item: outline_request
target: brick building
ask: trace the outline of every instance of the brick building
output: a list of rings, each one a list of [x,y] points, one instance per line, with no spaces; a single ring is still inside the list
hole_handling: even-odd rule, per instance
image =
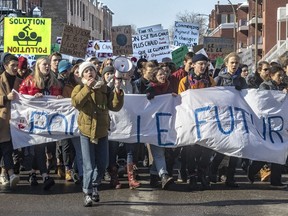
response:
[[[216,37],[236,38],[236,51],[240,53],[244,52],[248,49],[253,49],[253,53],[257,47],[258,52],[258,56],[257,60],[259,60],[268,53],[272,49],[277,49],[277,43],[287,39],[287,29],[285,28],[286,22],[280,22],[278,17],[279,9],[284,7],[288,4],[288,0],[246,0],[248,1],[243,0],[243,4],[233,5],[224,5],[216,4],[210,15],[209,26],[212,30],[209,36]],[[234,15],[236,15],[236,35],[234,32]],[[282,20],[288,19],[288,14],[285,13],[285,16]]]
[[[75,26],[86,29],[91,30],[91,39],[101,39],[106,40],[110,39],[111,34],[112,20],[113,12],[107,7],[109,6],[104,5],[97,0],[67,0],[63,1],[55,0],[0,0],[4,2],[9,2],[9,6],[12,7],[12,5],[17,9],[22,11],[25,16],[33,17],[33,11],[36,7],[40,9],[42,17],[52,18],[52,43],[55,43],[57,37],[62,35],[63,28],[65,24],[69,24]]]

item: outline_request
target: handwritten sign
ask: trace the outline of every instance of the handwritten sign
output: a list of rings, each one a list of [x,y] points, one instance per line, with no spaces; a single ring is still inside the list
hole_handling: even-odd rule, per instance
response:
[[[177,67],[181,67],[179,66],[183,65],[184,58],[186,54],[188,51],[188,50],[187,46],[184,46],[180,47],[177,49],[173,51],[172,52],[172,60],[176,65]]]
[[[182,22],[175,21],[174,40],[174,46],[176,46],[178,47],[186,45],[187,47],[191,47],[196,45],[198,44],[199,36],[199,25],[197,24]]]
[[[204,41],[203,42],[205,51],[206,51],[210,60],[216,60],[218,56],[219,57],[223,58],[228,54],[234,51],[234,39],[230,38],[214,37],[204,37]]]
[[[163,30],[163,28],[161,24],[157,24],[159,25],[154,25],[145,27],[137,28],[138,33],[140,34],[144,33],[148,33],[158,31]]]
[[[112,39],[113,55],[117,56],[122,55],[126,55],[131,54],[133,53],[132,42],[132,33],[131,26],[129,25],[125,26],[120,26],[112,27],[111,30],[112,34]]]
[[[88,30],[77,27],[66,25],[64,27],[61,43],[60,52],[64,54],[70,55],[75,57],[84,58],[86,54],[87,50],[87,45],[90,38],[90,30]]]
[[[26,54],[45,55],[49,55],[51,50],[51,18],[26,18],[18,17],[10,18],[6,17],[4,20],[4,52],[8,52],[14,54]]]
[[[133,35],[132,42],[133,40],[133,56],[140,58],[144,58],[148,60],[157,60],[161,63],[162,59],[166,57],[171,58],[171,52],[169,42],[169,35],[168,30],[162,30],[156,32],[139,34],[137,35]]]

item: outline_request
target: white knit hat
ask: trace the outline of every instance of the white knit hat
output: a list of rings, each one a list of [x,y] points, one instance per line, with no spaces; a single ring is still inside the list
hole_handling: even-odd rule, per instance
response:
[[[85,62],[81,63],[78,70],[79,72],[79,77],[82,77],[83,75],[84,70],[89,67],[93,67],[96,73],[97,71],[97,70],[94,64],[90,62]]]

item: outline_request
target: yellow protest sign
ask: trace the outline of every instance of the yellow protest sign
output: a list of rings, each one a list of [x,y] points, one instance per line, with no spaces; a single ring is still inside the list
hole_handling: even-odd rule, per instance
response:
[[[8,52],[14,54],[26,54],[45,55],[49,55],[51,51],[51,18],[32,18],[14,17],[12,18],[6,17],[4,21],[4,52]]]

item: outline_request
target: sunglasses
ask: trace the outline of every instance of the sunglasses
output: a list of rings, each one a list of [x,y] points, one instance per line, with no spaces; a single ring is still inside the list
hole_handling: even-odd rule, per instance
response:
[[[261,70],[267,71],[270,69],[268,68],[264,68]]]

